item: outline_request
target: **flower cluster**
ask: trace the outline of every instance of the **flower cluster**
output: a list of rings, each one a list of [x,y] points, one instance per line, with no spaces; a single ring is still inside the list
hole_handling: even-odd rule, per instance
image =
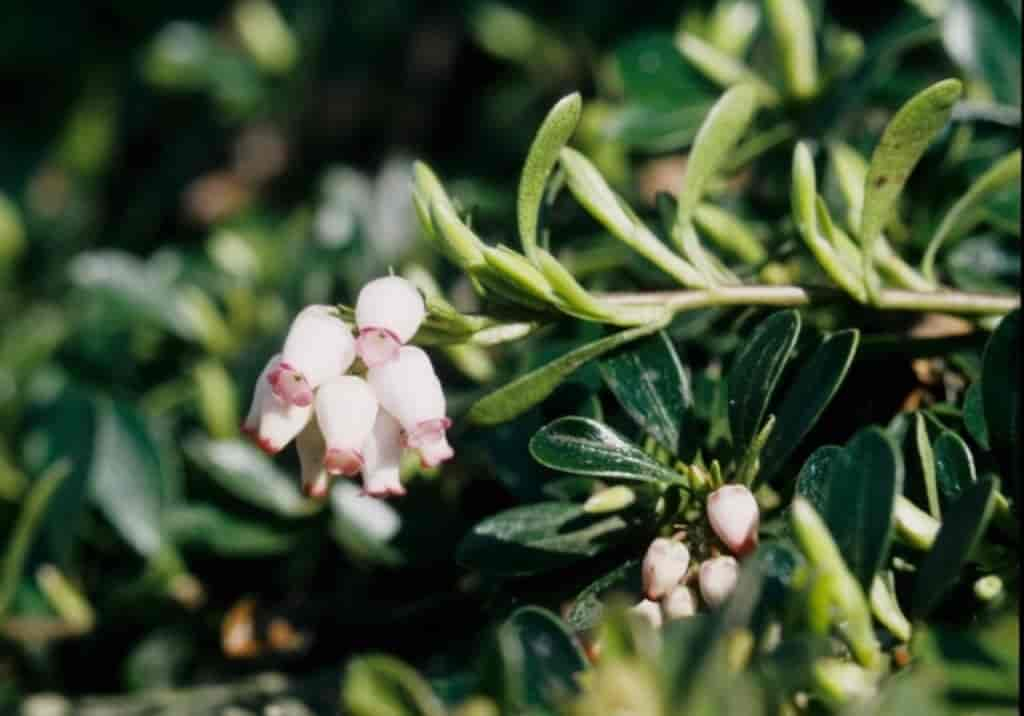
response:
[[[744,485],[724,485],[707,497],[706,513],[711,529],[730,554],[719,554],[717,549],[698,565],[692,564],[690,548],[679,539],[659,537],[650,544],[642,564],[642,579],[645,598],[633,607],[633,611],[656,627],[667,621],[696,615],[701,600],[708,608],[717,608],[732,594],[738,580],[739,566],[737,559],[746,556],[758,545],[759,509],[752,492]],[[699,588],[700,600],[692,585],[694,581]]]
[[[400,496],[405,492],[398,477],[403,446],[417,450],[424,466],[433,467],[454,455],[445,435],[450,423],[441,384],[425,351],[407,344],[419,328],[426,314],[423,298],[411,283],[393,275],[366,283],[358,296],[355,314],[357,336],[331,306],[313,305],[304,308],[292,322],[281,352],[270,359],[257,381],[251,406],[242,428],[269,454],[276,454],[294,439],[298,448],[304,492],[311,497],[325,497],[333,475],[354,476],[362,472],[364,493],[377,497]],[[358,357],[364,371],[351,371]]]

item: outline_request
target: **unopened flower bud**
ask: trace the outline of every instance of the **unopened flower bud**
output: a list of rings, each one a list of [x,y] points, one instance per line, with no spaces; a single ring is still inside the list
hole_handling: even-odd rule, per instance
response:
[[[583,506],[583,511],[589,514],[602,514],[616,512],[626,508],[635,502],[636,494],[630,487],[623,485],[616,485],[597,492],[587,499]]]
[[[402,449],[400,424],[384,410],[379,410],[377,414],[372,432],[363,446],[363,455],[365,462],[363,469],[364,492],[368,495],[376,497],[403,496],[406,491],[400,480],[400,466]]]
[[[680,542],[666,538],[657,538],[650,545],[645,555],[642,565],[642,577],[645,596],[652,600],[659,599],[666,594],[682,580],[688,570],[690,557],[688,548]]]
[[[355,359],[355,343],[349,327],[335,315],[332,307],[324,305],[310,305],[303,309],[296,317],[291,325],[282,351],[280,365],[267,376],[275,395],[288,404],[303,406],[312,404],[315,390],[325,381],[344,374]]]
[[[745,485],[731,484],[722,487],[710,494],[707,500],[707,513],[710,524],[716,534],[725,544],[731,552],[737,556],[742,557],[756,548],[758,541],[759,517],[759,508],[752,492]]]
[[[661,603],[663,614],[667,622],[696,615],[698,602],[694,590],[685,585],[679,584],[672,589],[662,598]]]
[[[317,391],[315,407],[318,422],[326,444],[326,449],[323,462],[328,473],[353,476],[362,469],[364,460],[361,450],[372,431],[378,411],[378,402],[369,384],[359,377],[347,375],[335,378],[324,383]]]
[[[713,608],[723,603],[732,593],[735,588],[738,578],[739,569],[737,561],[732,556],[721,556],[706,560],[701,564],[699,574],[699,582],[701,594],[704,601]]]
[[[635,614],[656,629],[661,628],[663,620],[661,608],[658,602],[647,599],[643,599],[628,610],[632,613]]]
[[[267,454],[275,454],[285,447],[310,421],[312,413],[312,405],[299,406],[285,403],[275,396],[267,379],[279,367],[281,355],[275,355],[268,362],[256,383],[252,402],[246,418],[242,425],[242,432],[252,438]]]
[[[296,445],[300,463],[302,491],[308,497],[316,499],[323,499],[328,496],[331,479],[324,465],[326,445],[317,420],[310,420],[306,426],[299,434],[296,439]]]
[[[423,298],[412,283],[402,277],[390,276],[370,281],[361,289],[356,306],[356,321],[359,332],[357,348],[360,357],[369,368],[396,358],[402,345],[410,341],[419,328],[426,314]]]
[[[412,346],[403,346],[395,359],[374,366],[368,371],[367,378],[383,408],[397,419],[405,432],[405,445],[419,451],[424,466],[433,467],[452,457],[454,453],[446,438],[446,431],[452,422],[445,415],[445,399],[440,382],[435,373],[429,358],[422,349]]]

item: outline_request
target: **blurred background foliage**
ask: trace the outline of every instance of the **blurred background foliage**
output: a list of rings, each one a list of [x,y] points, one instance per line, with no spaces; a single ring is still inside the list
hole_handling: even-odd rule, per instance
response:
[[[497,429],[454,433],[459,459],[437,475],[408,466],[410,497],[395,503],[371,503],[343,484],[322,507],[302,498],[292,455],[270,460],[238,438],[253,381],[294,313],[305,303],[352,302],[365,279],[415,264],[426,268],[461,308],[474,308],[469,286],[422,243],[411,207],[411,159],[423,158],[438,170],[482,236],[514,244],[514,192],[528,143],[554,100],[578,88],[587,102],[576,141],[621,192],[652,210],[656,192],[679,185],[686,146],[721,89],[675,48],[683,31],[778,80],[761,29],[743,34],[750,3],[474,2],[260,0],[194,2],[58,2],[7,7],[0,33],[0,386],[0,705],[14,704],[30,692],[103,693],[230,679],[272,669],[305,675],[335,668],[351,654],[370,649],[398,654],[434,676],[457,673],[474,655],[491,597],[452,561],[456,541],[482,516],[540,494],[539,470],[526,456],[525,442],[539,426],[595,390],[596,377],[586,371],[552,403]],[[786,107],[779,125],[761,127],[766,160],[788,177],[790,138],[812,136],[869,150],[893,107],[930,82],[951,75],[967,80],[967,100],[915,185],[914,211],[892,240],[920,252],[937,217],[990,163],[1017,145],[1020,121],[1020,3],[1013,0],[918,0],[909,3],[810,2],[822,43],[821,65],[843,79],[824,97]],[[942,258],[953,284],[970,289],[1017,289],[1020,198],[1016,189],[998,194],[977,211],[971,228]],[[481,393],[479,382],[535,363],[597,333],[584,324],[520,351],[483,354],[446,350],[442,368],[453,415]],[[828,427],[840,442],[867,419],[887,421],[916,380],[908,367],[887,377]],[[735,348],[734,315],[713,311],[688,317],[674,335],[687,338],[691,360],[704,363]],[[587,248],[606,246],[578,211],[557,204],[552,221],[580,240],[576,275],[598,275],[622,256]],[[788,213],[787,182],[759,183],[731,206],[755,226]],[[958,364],[967,375],[978,372],[978,341]],[[630,265],[621,284],[649,279],[642,266]]]

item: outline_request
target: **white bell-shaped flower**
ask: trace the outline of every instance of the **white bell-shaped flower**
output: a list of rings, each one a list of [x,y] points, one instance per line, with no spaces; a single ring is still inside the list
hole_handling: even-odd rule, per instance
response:
[[[373,366],[368,372],[367,377],[383,408],[397,419],[405,432],[405,445],[419,451],[423,465],[430,467],[435,466],[452,457],[454,453],[447,441],[446,431],[452,422],[445,415],[446,406],[444,393],[427,354],[420,348],[413,346],[403,346],[393,360]]]
[[[752,551],[758,545],[759,509],[756,500],[750,489],[743,485],[732,484],[723,486],[708,496],[706,510],[710,524],[716,534],[735,556],[741,557]]]
[[[356,322],[358,330],[357,350],[360,357],[368,367],[376,366],[396,358],[401,347],[413,338],[427,314],[423,298],[412,283],[402,277],[388,276],[371,281],[361,289],[356,306]]]
[[[645,555],[642,565],[642,576],[644,592],[649,599],[656,600],[665,595],[683,579],[689,567],[690,556],[688,548],[680,542],[667,538],[656,538],[650,545]]]
[[[667,622],[696,615],[698,603],[696,593],[689,587],[679,583],[667,593],[661,600],[662,611]]]
[[[324,465],[324,458],[326,450],[326,445],[317,420],[310,420],[306,426],[299,434],[296,439],[296,446],[300,463],[302,491],[308,498],[323,499],[327,497],[331,482],[331,478]]]
[[[735,589],[739,573],[739,566],[735,558],[731,556],[720,556],[706,560],[701,564],[699,574],[699,581],[701,596],[708,605],[714,608],[723,603],[732,593]]]
[[[355,475],[362,469],[364,460],[361,450],[372,431],[378,411],[378,401],[369,384],[357,376],[346,375],[334,378],[322,384],[316,392],[315,409],[318,423],[326,444],[326,449],[323,460],[325,468],[329,474]]]
[[[276,454],[295,438],[310,421],[312,413],[312,404],[303,406],[284,403],[273,392],[267,377],[279,369],[281,356],[277,354],[270,359],[257,380],[251,405],[241,431],[250,436],[267,454]]]
[[[364,492],[368,495],[381,498],[404,495],[406,491],[400,480],[400,465],[402,453],[401,427],[397,420],[383,410],[379,410],[371,434],[364,444],[362,452],[364,460],[362,471],[363,475]]]
[[[348,370],[355,358],[355,343],[350,327],[339,318],[331,306],[323,305],[310,305],[303,309],[292,322],[282,350],[280,366],[267,376],[274,393],[286,403],[303,406],[312,404],[315,390],[325,381],[344,374]]]

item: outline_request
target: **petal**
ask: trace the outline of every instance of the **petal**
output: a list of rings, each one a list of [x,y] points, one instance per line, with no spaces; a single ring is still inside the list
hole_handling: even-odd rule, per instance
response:
[[[413,284],[407,280],[396,276],[390,276],[377,279],[366,284],[359,293],[356,306],[356,323],[360,331],[369,328],[378,328],[385,329],[394,335],[401,344],[407,343],[413,337],[420,326],[426,314],[423,298]]]
[[[316,393],[315,406],[317,420],[325,440],[331,464],[336,469],[350,469],[354,458],[353,453],[358,454],[373,428],[378,410],[377,400],[369,384],[361,378],[349,375],[335,378],[322,384]]]
[[[384,409],[396,418],[407,432],[414,433],[420,423],[445,418],[445,399],[440,382],[426,353],[418,347],[403,346],[396,359],[372,368],[367,372],[367,378]]]
[[[282,350],[282,360],[305,379],[310,390],[315,390],[325,381],[344,374],[348,370],[355,358],[355,342],[350,327],[341,320],[330,305],[310,305],[303,309],[292,322]]]

